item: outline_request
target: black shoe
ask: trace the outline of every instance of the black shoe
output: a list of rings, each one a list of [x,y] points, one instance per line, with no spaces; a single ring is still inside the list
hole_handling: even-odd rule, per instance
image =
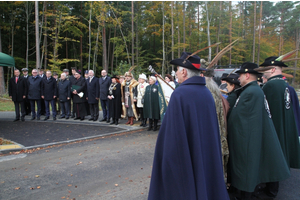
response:
[[[67,120],[70,118],[68,117],[64,118]]]
[[[94,118],[93,121],[97,121],[97,118]]]
[[[148,126],[150,127],[146,130],[148,131],[151,131],[152,130],[152,126]]]
[[[71,118],[75,118],[75,115],[72,115]]]
[[[108,119],[104,118],[99,121],[101,122],[106,121]]]
[[[89,121],[93,121],[94,119],[95,118],[90,118]]]
[[[25,120],[24,116],[23,118],[22,116],[21,121],[24,122]]]
[[[118,120],[116,120],[115,125],[118,125]]]
[[[49,118],[50,117],[45,117],[44,121],[48,120]]]
[[[54,122],[56,119],[56,117],[53,117]]]
[[[19,121],[21,119],[17,118],[12,121],[14,122]]]
[[[37,117],[37,120],[40,120],[40,117]]]
[[[79,118],[76,117],[76,118],[73,119],[76,120],[81,119]]]
[[[65,118],[65,116],[61,117],[63,116],[60,116],[59,119]]]
[[[83,121],[84,119],[85,118],[81,118],[80,121]]]
[[[110,123],[110,120],[107,120],[106,123]]]
[[[115,123],[114,119],[110,124],[110,125],[115,124]]]
[[[35,120],[35,117],[32,117],[31,120]]]
[[[144,126],[144,121],[142,121],[142,124],[141,122],[140,126]]]

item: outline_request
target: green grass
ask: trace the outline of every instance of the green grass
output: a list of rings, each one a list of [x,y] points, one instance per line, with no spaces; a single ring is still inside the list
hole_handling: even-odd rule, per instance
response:
[[[7,94],[3,95],[1,95],[0,98],[0,111],[14,111],[14,104],[12,100],[11,100]]]

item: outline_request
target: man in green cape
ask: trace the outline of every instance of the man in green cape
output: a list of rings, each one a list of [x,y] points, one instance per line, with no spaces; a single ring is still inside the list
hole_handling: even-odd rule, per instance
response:
[[[288,166],[291,168],[300,168],[300,148],[299,143],[297,126],[295,120],[291,101],[290,92],[287,84],[282,78],[282,67],[289,67],[283,63],[279,57],[273,56],[265,59],[264,63],[260,65],[261,67],[256,71],[264,72],[264,77],[268,80],[262,88],[269,103],[272,118],[281,146],[283,152]],[[272,197],[276,197],[279,187],[278,181],[273,183],[267,183],[267,194]]]
[[[263,92],[257,83],[257,76],[259,73],[253,69],[258,68],[258,64],[247,62],[242,64],[241,68],[237,71],[241,85],[240,94],[233,107],[228,120],[228,138],[230,157],[230,171],[231,185],[239,191],[234,195],[239,199],[251,199],[252,194],[259,183],[271,182],[284,180],[290,176],[290,172],[284,157],[273,123],[271,119],[271,115],[268,104]]]

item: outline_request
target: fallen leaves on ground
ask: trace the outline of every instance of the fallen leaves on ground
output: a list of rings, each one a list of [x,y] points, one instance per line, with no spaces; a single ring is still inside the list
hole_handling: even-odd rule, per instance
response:
[[[16,187],[15,190],[19,190],[20,188],[21,187]]]

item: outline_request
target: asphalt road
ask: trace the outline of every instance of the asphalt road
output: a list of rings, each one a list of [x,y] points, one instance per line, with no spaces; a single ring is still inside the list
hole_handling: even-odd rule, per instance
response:
[[[140,132],[121,134],[114,136],[107,136],[103,138],[77,143],[61,145],[51,148],[39,150],[32,153],[6,156],[0,157],[0,189],[0,199],[21,199],[23,200],[42,199],[117,199],[140,200],[147,199],[151,174],[151,166],[153,161],[154,149],[158,132],[154,132],[140,131]]]

